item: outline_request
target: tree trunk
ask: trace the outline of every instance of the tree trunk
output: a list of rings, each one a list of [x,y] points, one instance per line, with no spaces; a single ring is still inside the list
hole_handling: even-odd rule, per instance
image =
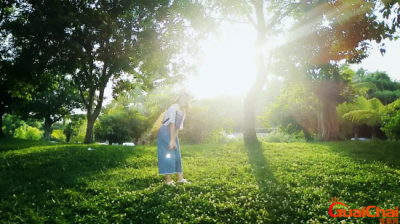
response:
[[[311,139],[311,135],[309,130],[305,128],[303,128],[304,138],[305,136],[306,141],[310,141]]]
[[[89,90],[89,95],[87,103],[86,101],[82,93],[81,94],[82,99],[85,103],[87,111],[87,126],[84,144],[89,144],[93,143],[94,139],[94,124],[99,115],[102,108],[102,105],[104,97],[104,91],[109,78],[105,78],[106,76],[107,66],[105,65],[103,66],[102,83],[100,83],[99,92],[100,92],[98,97],[96,106],[93,111],[94,96],[95,96],[96,89],[97,88],[93,87]]]
[[[50,117],[46,117],[48,118],[45,118],[45,127],[44,140],[49,141],[51,137],[52,131],[52,129],[51,128],[53,123]]]
[[[318,118],[317,116],[318,122],[317,121],[318,128],[318,132],[317,137],[320,141],[322,138],[322,117],[321,112],[322,114],[321,109],[321,104],[322,103],[318,102]]]
[[[69,143],[71,138],[72,132],[72,122],[70,122],[67,126],[66,130],[64,131],[66,138],[65,142],[68,143]]]
[[[244,124],[243,123],[244,130],[243,135],[245,143],[250,143],[258,141],[255,129],[256,114],[255,113],[256,102],[259,95],[262,91],[264,84],[265,84],[265,77],[258,77],[257,80],[261,80],[263,79],[264,81],[259,81],[255,83],[249,92],[245,99],[244,104],[244,120],[243,118]]]
[[[322,138],[325,141],[338,140],[339,138],[339,125],[338,121],[336,108],[336,104],[334,101],[327,99],[322,102],[321,120]]]
[[[97,117],[93,117],[95,116],[89,112],[88,111],[87,122],[86,134],[85,137],[84,144],[89,144],[93,143],[94,131],[94,123]]]
[[[330,102],[330,106],[331,126],[332,129],[331,133],[330,140],[339,140],[339,136],[340,132],[338,116],[337,112],[336,103],[337,102],[334,101]]]
[[[376,127],[372,126],[372,135],[371,139],[373,140],[376,139],[376,133],[375,128]]]
[[[4,113],[0,113],[0,138],[3,138],[4,136],[2,128],[2,121]]]
[[[359,131],[357,124],[354,129],[355,135],[355,141],[359,140],[358,139],[358,129]]]
[[[256,91],[254,87],[253,87],[248,94],[245,100],[244,105],[244,131],[243,135],[244,139],[244,142],[249,143],[258,141],[257,136],[255,130],[255,113]]]
[[[264,63],[264,55],[262,50],[264,45],[267,32],[264,13],[264,6],[263,1],[253,1],[252,3],[254,7],[256,16],[256,22],[254,23],[256,30],[257,34],[257,38],[255,44],[255,49],[256,71],[257,71],[255,83],[249,91],[245,99],[244,104],[244,115],[243,134],[245,144],[251,143],[258,142],[258,141],[255,129],[255,110],[257,99],[260,94],[261,93],[266,81],[266,69]]]
[[[256,104],[258,97],[261,93],[266,81],[266,71],[264,63],[264,58],[263,54],[259,53],[256,57],[257,73],[256,81],[248,93],[245,99],[244,104],[244,117],[243,122],[244,120],[243,126],[244,130],[243,135],[245,143],[252,143],[258,141],[255,129],[256,113],[255,115]],[[259,37],[258,43],[261,43],[262,41],[261,37]]]
[[[71,134],[67,134],[66,137],[66,142],[69,143],[70,141]]]

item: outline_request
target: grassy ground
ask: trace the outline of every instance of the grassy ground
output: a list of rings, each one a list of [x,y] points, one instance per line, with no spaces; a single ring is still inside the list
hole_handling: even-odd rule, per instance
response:
[[[289,143],[265,144],[246,147],[241,144],[216,145],[182,146],[182,156],[185,175],[194,184],[173,187],[162,185],[163,177],[157,175],[156,147],[135,147],[90,145],[93,151],[88,151],[88,146],[45,143],[19,140],[8,141],[0,141],[0,222],[5,223],[200,223],[337,223],[345,219],[349,223],[379,223],[379,218],[362,218],[340,219],[330,217],[328,211],[331,197],[339,197],[340,201],[355,209],[372,205],[387,209],[393,209],[400,206],[400,144],[391,142]]]

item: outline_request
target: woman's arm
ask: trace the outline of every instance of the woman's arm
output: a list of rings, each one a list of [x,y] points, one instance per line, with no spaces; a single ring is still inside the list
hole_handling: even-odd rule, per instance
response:
[[[178,137],[179,133],[180,130],[177,128],[175,133],[175,137]]]
[[[167,147],[171,150],[175,149],[177,148],[175,140],[176,136],[175,138],[176,134],[175,128],[174,126],[176,125],[172,124],[169,124],[170,132],[170,140],[169,147]]]
[[[175,124],[171,123],[169,124],[170,132],[170,140],[171,142],[175,142],[176,137],[177,135],[176,131]]]

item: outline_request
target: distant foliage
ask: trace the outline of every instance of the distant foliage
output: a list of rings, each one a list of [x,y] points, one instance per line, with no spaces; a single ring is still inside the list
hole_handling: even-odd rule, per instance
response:
[[[72,143],[83,143],[85,138],[86,131],[87,125],[87,121],[85,120],[81,120],[81,122],[80,122],[74,127],[74,131],[70,141]]]
[[[16,130],[20,127],[27,124],[23,121],[17,116],[13,115],[6,115],[3,119],[2,126],[3,124],[2,130],[5,135],[14,136]],[[32,124],[31,126],[33,126]]]
[[[318,132],[318,102],[314,94],[310,93],[303,87],[299,85],[291,83],[286,83],[280,96],[274,99],[273,103],[268,107],[266,107],[262,115],[257,118],[262,122],[264,127],[272,128],[276,128],[281,132],[291,135],[298,133],[304,133],[307,140],[311,140]]]
[[[132,141],[137,142],[143,133],[149,128],[150,124],[148,118],[142,115],[139,110],[132,106],[124,105],[124,103],[115,102],[109,106],[106,110],[107,114],[102,115],[96,123],[95,126],[95,137],[97,141],[108,141],[110,144],[115,143],[122,143],[126,141]]]
[[[223,130],[231,130],[235,125],[233,120],[225,118],[224,116],[218,108],[219,107],[213,107],[194,107],[187,113],[187,117],[184,123],[184,130],[181,132],[180,137],[184,143],[192,144],[211,143],[217,143],[224,136],[222,133]]]
[[[124,114],[118,113],[119,114],[108,115],[104,115],[99,118],[99,123],[98,121],[95,125],[95,134],[96,140],[101,141],[109,141],[110,144],[115,143],[121,143],[125,141],[129,141],[131,137],[130,136],[130,126],[129,121],[125,118]]]
[[[63,132],[62,130],[56,129],[58,130],[53,130],[51,135],[51,139],[54,139],[60,141],[65,141],[66,137]]]
[[[307,140],[304,138],[304,134],[305,133],[301,132],[297,134],[289,134],[282,132],[278,132],[272,132],[265,136],[259,138],[260,141],[277,143],[281,143],[286,142],[286,143],[295,142],[304,142]]]
[[[367,89],[366,94],[368,99],[376,98],[380,100],[384,105],[389,104],[395,101],[400,98],[400,82],[391,79],[389,75],[385,72],[381,71],[369,72],[361,68],[356,72],[354,79],[355,85],[359,85],[363,83],[368,83],[374,87]]]
[[[84,140],[86,132],[87,123],[86,116],[81,114],[79,115],[75,115],[69,116],[66,123],[65,124],[62,129],[65,136],[68,131],[70,131],[71,132],[70,143],[78,143],[78,142],[82,143]],[[70,125],[71,122],[71,127]]]

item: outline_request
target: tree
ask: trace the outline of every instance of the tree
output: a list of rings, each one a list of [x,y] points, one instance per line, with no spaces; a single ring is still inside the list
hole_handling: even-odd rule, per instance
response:
[[[11,61],[1,61],[0,66],[0,127],[2,127],[3,119],[4,115],[18,112],[18,106],[24,103],[29,100],[31,96],[28,92],[32,89],[33,82],[28,84],[28,81],[20,78],[16,70],[17,65],[11,65]],[[3,137],[3,133],[4,132],[0,131],[0,138]]]
[[[15,1],[5,0],[0,2],[0,89],[0,126],[2,125],[2,121],[4,114],[15,114],[19,112],[19,105],[24,104],[32,98],[31,94],[43,80],[40,75],[45,66],[36,60],[38,57],[45,58],[49,57],[48,55],[41,52],[35,52],[30,46],[35,45],[34,41],[22,40],[15,35],[26,22],[26,18],[20,13],[22,9],[28,7],[24,1]],[[0,131],[0,137],[4,134]]]
[[[13,87],[10,82],[10,63],[9,59],[10,55],[8,51],[10,47],[7,43],[9,31],[5,29],[5,25],[8,21],[11,13],[12,1],[5,0],[0,3],[0,44],[1,42],[0,49],[0,128],[2,128],[3,116],[9,112],[9,105],[12,104],[13,100],[11,91]],[[0,138],[4,136],[2,130],[0,130]]]
[[[374,40],[380,43],[383,38],[395,38],[394,34],[399,25],[397,17],[389,27],[385,21],[378,21],[374,10],[380,1],[362,1],[350,2],[344,1],[324,2],[315,3],[309,3],[304,8],[305,12],[298,19],[289,34],[294,39],[290,39],[283,46],[274,51],[274,58],[277,62],[274,66],[276,72],[290,79],[308,83],[309,89],[317,95],[320,101],[320,123],[324,140],[336,140],[339,136],[339,124],[337,118],[336,106],[345,101],[344,94],[349,91],[350,76],[344,71],[340,71],[339,63],[344,60],[348,63],[358,63],[368,55],[369,46],[368,41]],[[395,2],[384,2],[383,16],[387,19]],[[314,4],[320,4],[316,10],[312,10]]]
[[[272,38],[276,33],[276,29],[284,20],[289,14],[296,12],[301,4],[288,1],[273,1],[253,0],[249,1],[245,0],[225,0],[223,1],[211,1],[211,7],[217,11],[225,19],[231,21],[251,24],[255,29],[257,37],[255,43],[256,55],[255,53],[256,67],[256,81],[248,92],[244,101],[243,125],[244,137],[245,142],[250,142],[257,141],[257,138],[255,130],[256,120],[256,104],[258,97],[261,93],[266,82],[267,73],[268,73],[265,63],[264,48],[268,40]]]
[[[42,1],[27,0],[31,7],[23,12],[27,19],[28,23],[24,25],[24,29],[30,31],[29,38],[33,35],[36,42],[42,39],[52,44],[35,44],[40,49],[43,45],[53,57],[50,61],[57,66],[62,68],[63,73],[71,74],[75,84],[79,89],[82,100],[87,111],[87,125],[85,143],[93,142],[93,126],[95,121],[100,114],[104,98],[104,89],[110,80],[119,85],[122,74],[133,75],[133,83],[151,89],[154,80],[179,74],[181,67],[186,64],[176,56],[188,49],[193,49],[186,55],[190,56],[196,52],[193,44],[197,44],[197,37],[205,35],[203,23],[208,20],[203,17],[204,13],[200,4],[196,1],[160,1],[155,0],[147,1],[134,1],[130,0],[116,1],[82,1],[78,2],[70,1]],[[193,28],[191,32],[187,32],[187,23]],[[57,47],[57,51],[51,53]]]
[[[71,79],[67,76],[49,74],[48,82],[42,84],[36,91],[32,93],[32,100],[26,103],[23,108],[21,108],[19,113],[26,117],[31,117],[37,119],[44,119],[44,140],[50,140],[52,129],[52,125],[62,119],[74,109],[80,108],[81,103],[78,91],[73,85]]]
[[[332,60],[337,62],[344,58],[349,58],[349,53],[354,54],[358,54],[363,51],[359,49],[355,50],[363,40],[373,39],[380,40],[394,33],[400,22],[400,18],[394,18],[392,27],[385,26],[385,22],[380,22],[376,21],[376,17],[372,12],[375,7],[380,1],[372,1],[367,2],[363,1],[352,2],[340,1],[310,1],[306,0],[295,3],[291,1],[236,0],[230,1],[213,1],[215,7],[224,16],[228,18],[245,18],[255,29],[257,34],[257,38],[255,43],[256,53],[255,57],[257,69],[257,76],[256,81],[248,93],[245,102],[244,108],[245,112],[244,117],[245,130],[244,136],[246,142],[251,142],[257,139],[255,131],[255,103],[257,98],[264,86],[267,74],[276,73],[269,67],[268,71],[265,64],[264,47],[267,43],[268,38],[271,38],[276,32],[280,23],[288,16],[293,15],[295,22],[291,33],[286,36],[291,37],[286,43],[295,42],[301,46],[305,44],[304,41],[309,40],[308,46],[315,46],[314,51],[310,48],[301,50],[292,45],[286,51],[282,51],[283,56],[272,55],[274,59],[292,57],[295,61],[295,65],[305,59],[297,53],[291,54],[293,51],[309,53],[317,59],[322,59],[323,63],[327,63]],[[391,13],[392,8],[397,4],[396,1],[385,1],[381,11],[386,20]],[[330,114],[335,115],[332,110],[326,110],[333,107],[325,102],[323,109]],[[329,23],[329,28],[323,29],[324,22]],[[308,63],[316,63],[308,59]],[[331,53],[324,56],[329,50]],[[327,88],[330,89],[337,87]]]

